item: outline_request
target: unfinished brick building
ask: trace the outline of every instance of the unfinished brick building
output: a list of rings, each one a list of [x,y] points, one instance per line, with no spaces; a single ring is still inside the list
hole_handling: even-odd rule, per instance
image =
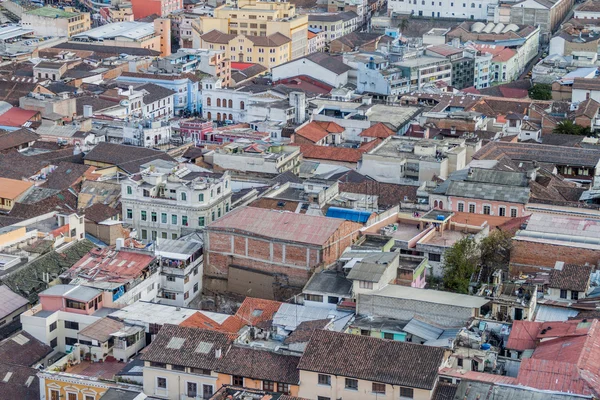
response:
[[[280,299],[292,293],[298,293],[311,276],[316,267],[332,265],[348,246],[355,240],[362,225],[340,219],[249,207],[240,207],[209,225],[205,230],[204,289],[219,291],[228,291],[256,297]]]

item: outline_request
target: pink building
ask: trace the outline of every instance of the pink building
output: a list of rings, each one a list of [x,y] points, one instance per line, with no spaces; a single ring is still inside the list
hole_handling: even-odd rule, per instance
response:
[[[495,169],[471,168],[456,171],[430,195],[429,204],[435,209],[503,217],[509,217],[514,218],[526,215],[525,207],[530,197],[529,179],[526,173],[493,170]]]
[[[39,294],[39,300],[43,310],[51,312],[58,311],[64,311],[72,313],[90,315],[102,308],[102,291],[89,287],[77,285],[61,285],[63,284],[50,287]]]

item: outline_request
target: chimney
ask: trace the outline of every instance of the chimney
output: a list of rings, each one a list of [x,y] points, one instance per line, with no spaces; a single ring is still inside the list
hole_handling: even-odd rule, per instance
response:
[[[215,358],[220,359],[222,356],[222,350],[221,348],[217,348],[215,351]]]
[[[117,251],[121,250],[124,246],[124,238],[117,238],[116,241],[116,249]]]
[[[88,118],[92,117],[93,115],[93,107],[90,105],[84,105],[83,108],[83,117]]]

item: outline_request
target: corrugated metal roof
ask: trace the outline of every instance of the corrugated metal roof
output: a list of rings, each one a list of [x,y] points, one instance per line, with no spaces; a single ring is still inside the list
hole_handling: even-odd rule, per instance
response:
[[[444,331],[443,329],[414,318],[402,329],[406,332],[424,339],[428,340],[435,340],[439,338]]]
[[[573,309],[561,307],[555,307],[544,305],[539,305],[535,318],[535,322],[558,321],[568,321],[569,317],[573,317],[577,315],[578,311]]]

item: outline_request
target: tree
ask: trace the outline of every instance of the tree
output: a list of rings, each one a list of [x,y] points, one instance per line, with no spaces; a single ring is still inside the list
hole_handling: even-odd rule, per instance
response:
[[[512,247],[512,235],[505,231],[493,230],[486,238],[482,239],[478,246],[480,254],[480,264],[482,269],[481,276],[481,280],[485,282],[489,282],[494,271],[499,270],[508,271],[508,269]]]
[[[576,124],[570,120],[563,120],[557,124],[553,130],[553,133],[559,134],[580,135],[590,135],[591,131],[589,127],[584,127]]]
[[[402,33],[409,27],[410,22],[408,18],[403,18],[398,25],[398,27]]]
[[[476,272],[479,260],[479,251],[478,246],[474,239],[466,237],[456,243],[444,253],[443,276],[442,281],[445,289],[453,292],[462,293],[468,293],[469,285],[472,275]]]
[[[535,84],[529,91],[529,98],[536,100],[552,100],[552,86],[548,84]]]

